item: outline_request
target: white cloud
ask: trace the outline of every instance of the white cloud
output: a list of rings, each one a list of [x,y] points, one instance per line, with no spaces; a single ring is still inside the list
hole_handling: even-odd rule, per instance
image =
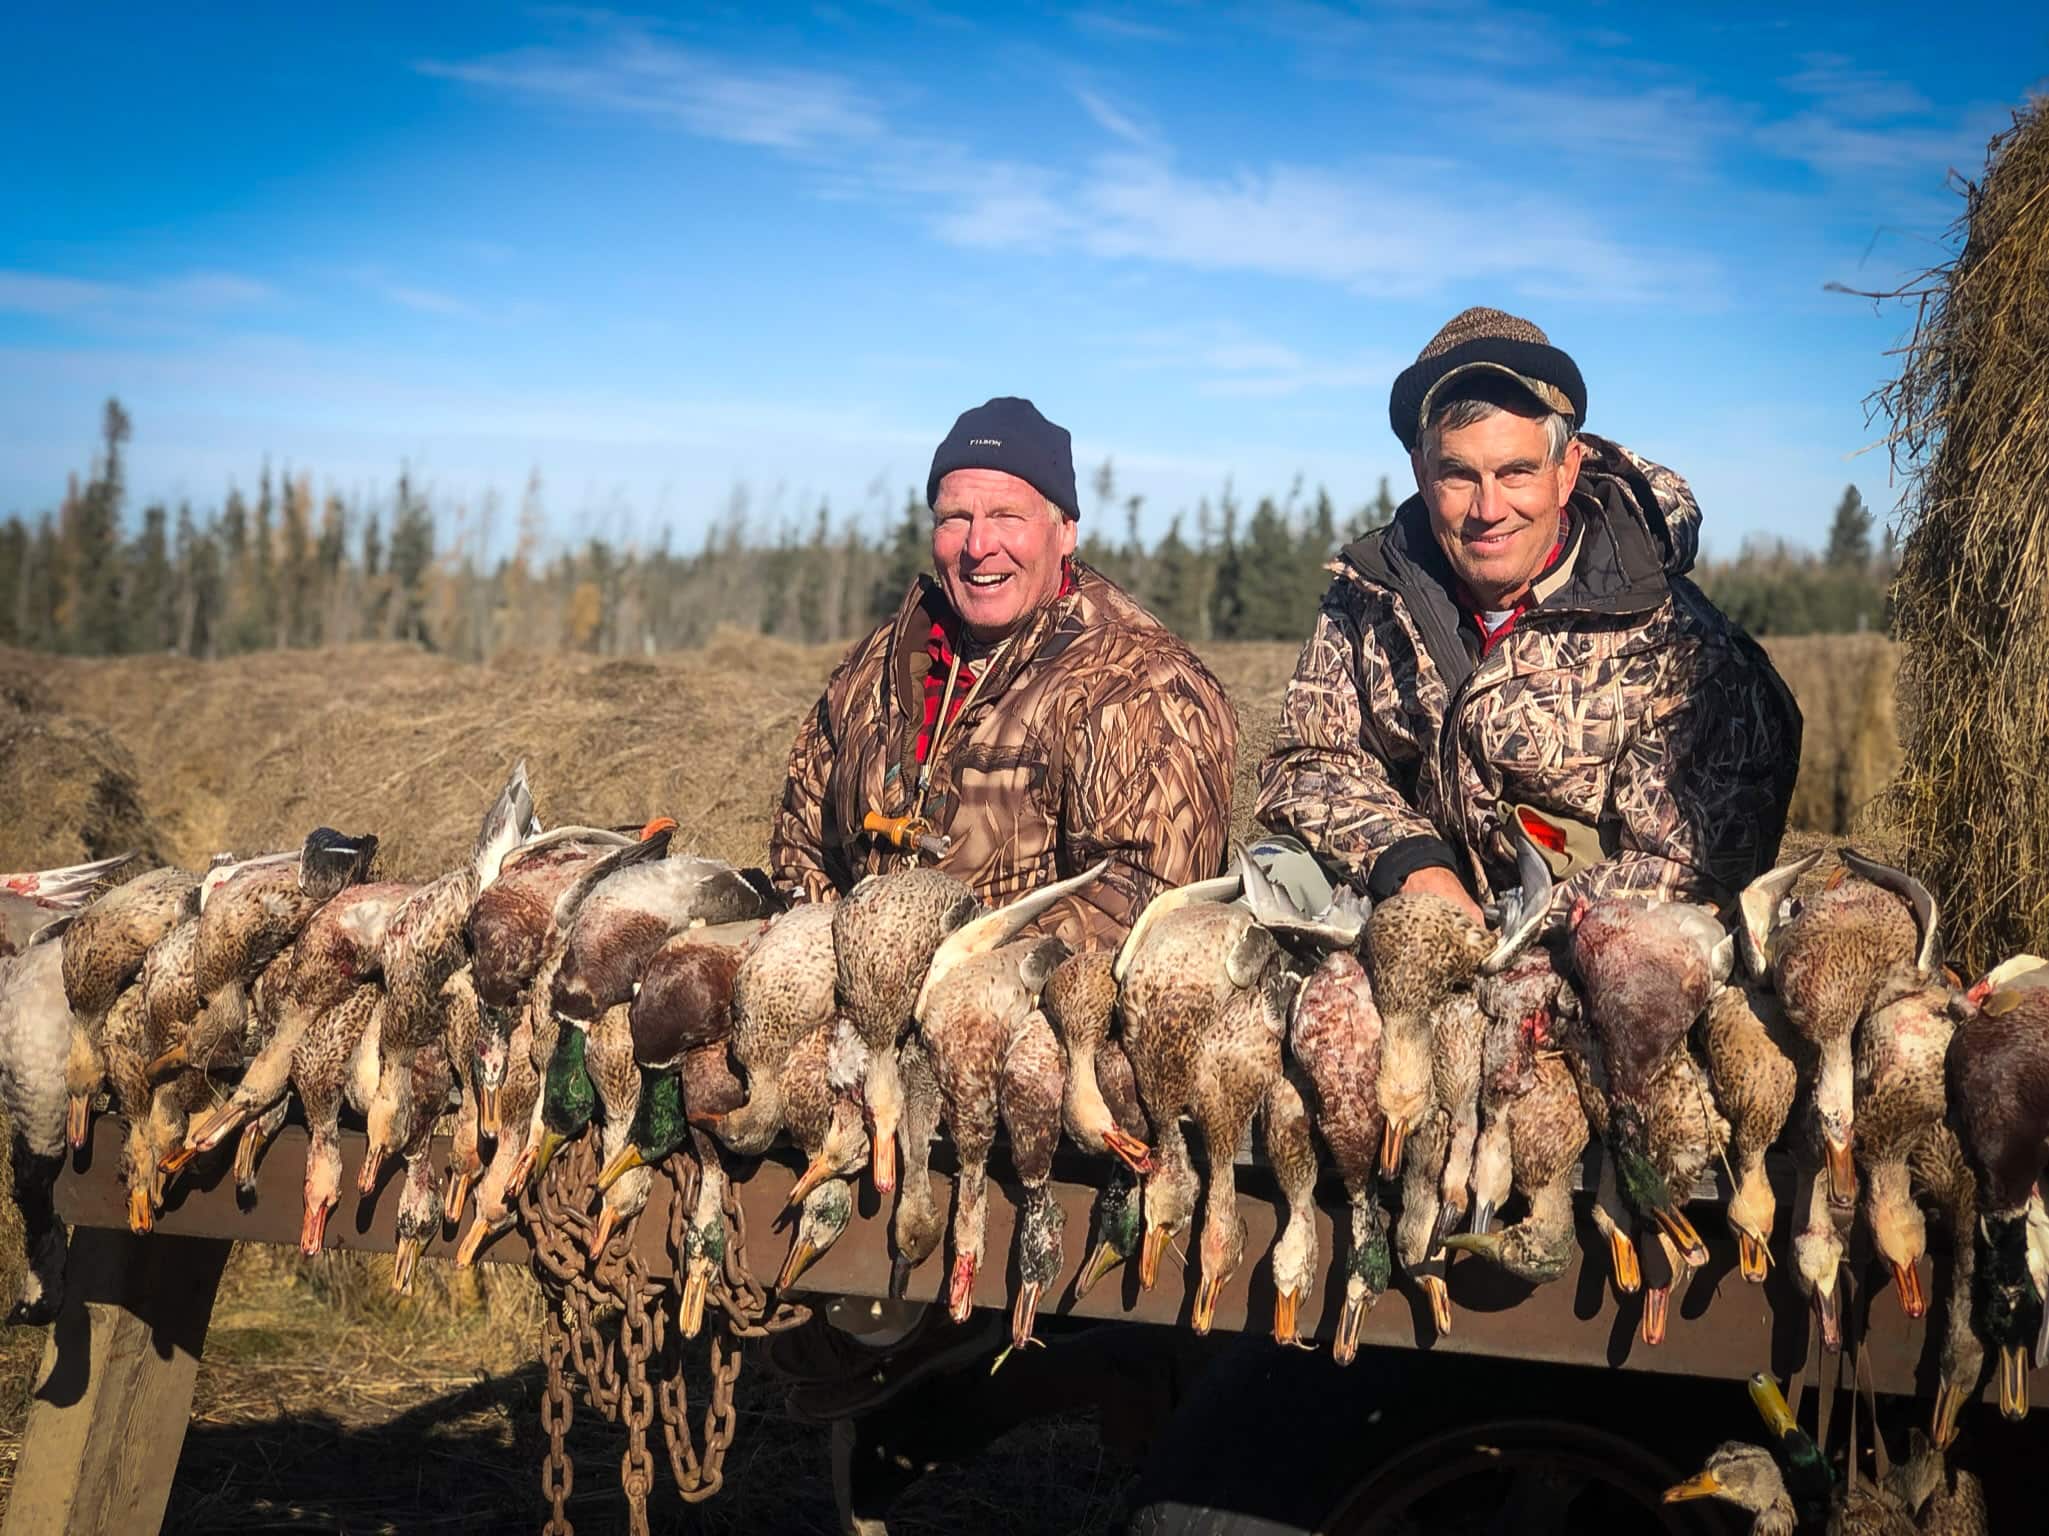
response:
[[[261,281],[228,272],[203,270],[137,282],[110,282],[19,270],[0,270],[0,312],[96,320],[137,319],[171,315],[182,318],[202,312],[245,309],[269,303],[277,297],[275,290]]]
[[[1096,92],[1085,87],[1075,87],[1076,98],[1091,118],[1106,131],[1129,144],[1143,148],[1153,144],[1154,136],[1131,115],[1113,104]]]

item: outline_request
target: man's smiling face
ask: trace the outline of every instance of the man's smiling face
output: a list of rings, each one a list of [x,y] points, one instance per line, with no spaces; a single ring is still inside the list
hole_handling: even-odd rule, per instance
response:
[[[932,555],[935,573],[949,601],[977,640],[994,641],[1009,635],[1060,592],[1063,563],[1076,546],[1076,525],[1025,480],[994,469],[958,469],[944,476],[933,509]]]
[[[1576,483],[1583,449],[1576,439],[1568,442],[1560,462],[1551,462],[1549,435],[1543,419],[1499,408],[1466,425],[1428,432],[1412,460],[1434,535],[1456,574],[1488,609],[1503,609],[1521,600],[1556,546],[1562,511]]]

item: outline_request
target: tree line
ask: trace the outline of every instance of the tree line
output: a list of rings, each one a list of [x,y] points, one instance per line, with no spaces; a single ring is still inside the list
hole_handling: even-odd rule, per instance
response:
[[[310,475],[259,470],[253,496],[232,488],[216,509],[150,504],[128,518],[124,461],[132,424],[117,400],[104,408],[100,448],[83,480],[74,475],[56,511],[0,523],[0,644],[82,655],[171,653],[195,658],[376,640],[414,643],[464,660],[514,649],[624,654],[692,646],[723,624],[803,643],[845,642],[893,612],[909,582],[928,565],[929,515],[914,492],[892,518],[835,517],[824,505],[805,523],[760,530],[739,494],[694,550],[673,549],[666,531],[648,548],[594,536],[573,547],[549,539],[538,480],[529,483],[502,549],[495,508],[436,508],[404,472],[386,499],[315,496]],[[1176,632],[1198,641],[1302,639],[1328,580],[1323,566],[1344,543],[1391,519],[1397,504],[1384,477],[1371,501],[1342,512],[1323,489],[1245,502],[1230,488],[1173,519],[1150,545],[1141,536],[1142,497],[1121,496],[1108,461],[1092,476],[1093,514],[1084,518],[1080,555],[1131,591]],[[1874,552],[1871,515],[1853,486],[1837,508],[1827,549],[1819,556],[1782,545],[1748,547],[1733,561],[1703,563],[1696,575],[1710,595],[1754,634],[1884,629],[1893,559],[1890,537]]]

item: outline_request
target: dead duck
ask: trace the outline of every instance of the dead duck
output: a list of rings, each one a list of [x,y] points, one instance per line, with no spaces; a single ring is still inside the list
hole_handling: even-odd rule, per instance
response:
[[[101,883],[132,861],[137,854],[130,852],[100,860],[50,869],[0,875],[0,959],[24,952],[37,932],[89,902]]]
[[[1705,1072],[1689,1048],[1682,1045],[1667,1056],[1653,1083],[1648,1124],[1648,1152],[1653,1170],[1676,1201],[1684,1201],[1725,1151],[1729,1135],[1729,1124],[1713,1104]],[[1662,1343],[1669,1318],[1669,1297],[1700,1262],[1661,1228],[1657,1234],[1660,1250],[1657,1278],[1648,1275],[1640,1334],[1647,1346]]]
[[[65,1228],[55,1213],[53,1191],[65,1157],[67,1100],[65,1065],[73,1020],[64,990],[61,933],[46,924],[17,956],[0,958],[0,1104],[8,1116],[15,1195],[22,1214],[26,1268],[21,1295],[9,1320],[33,1323],[50,1322],[62,1302],[64,1269],[68,1250]]]
[[[532,1110],[540,1095],[541,1077],[531,1058],[531,1017],[522,1009],[508,1042],[507,1064],[500,1091],[501,1128],[475,1192],[475,1214],[459,1245],[454,1259],[459,1268],[472,1265],[490,1238],[514,1225],[518,1200],[530,1163],[528,1141]]]
[[[412,1055],[412,1101],[419,1109],[405,1142],[397,1149],[402,1165],[396,1221],[392,1289],[400,1294],[409,1293],[419,1258],[428,1242],[438,1233],[443,1219],[444,1196],[436,1178],[432,1157],[433,1129],[456,1079],[448,1051],[438,1042],[431,1042]]]
[[[470,1191],[482,1174],[480,1096],[477,1078],[477,1043],[485,1028],[481,1004],[475,991],[472,968],[466,964],[455,972],[444,986],[445,1027],[444,1046],[457,1097],[453,1114],[442,1217],[452,1226],[460,1223]]]
[[[250,1061],[231,1097],[193,1125],[184,1149],[171,1160],[170,1172],[211,1148],[253,1116],[263,1114],[287,1094],[297,1045],[307,1029],[366,982],[381,979],[382,948],[389,919],[416,887],[406,883],[382,882],[347,886],[311,917],[292,945],[289,973],[284,979],[277,1025],[264,1049]]]
[[[1939,979],[1928,984],[1912,966],[1899,966],[1880,986],[1854,1041],[1854,1089],[1857,1111],[1855,1157],[1863,1172],[1863,1204],[1878,1253],[1890,1267],[1902,1308],[1909,1317],[1922,1317],[1928,1309],[1918,1265],[1926,1250],[1925,1222],[1912,1193],[1908,1158],[1917,1142],[1943,1120],[1946,1112],[1946,1055],[1953,1029],[1950,1013],[1951,989]]]
[[[1613,898],[1576,906],[1571,916],[1573,965],[1585,992],[1585,1017],[1599,1043],[1607,1078],[1608,1113],[1605,1140],[1619,1192],[1632,1211],[1663,1229],[1685,1261],[1697,1267],[1706,1262],[1706,1248],[1681,1207],[1686,1192],[1671,1190],[1650,1155],[1653,1082],[1730,972],[1735,943],[1706,910],[1684,903],[1647,904],[1633,899]]]
[[[1938,1358],[1939,1376],[1929,1434],[1936,1448],[1946,1450],[1955,1438],[1963,1406],[1976,1397],[1984,1376],[1985,1348],[1973,1325],[1973,1279],[1975,1270],[1976,1176],[1953,1128],[1946,1122],[1937,1122],[1914,1145],[1908,1159],[1912,1180],[1926,1190],[1950,1229],[1952,1260],[1949,1289],[1945,1302],[1943,1338]]]
[[[1242,1138],[1282,1072],[1281,1045],[1295,984],[1273,936],[1241,908],[1197,901],[1178,904],[1150,924],[1135,927],[1127,946],[1120,1000],[1126,1022],[1125,1044],[1156,1141],[1156,1174],[1149,1188],[1146,1270],[1157,1269],[1151,1245],[1167,1230],[1156,1224],[1150,1196],[1171,1191],[1187,1158],[1177,1122],[1186,1113],[1203,1132],[1208,1166],[1193,1322],[1198,1333],[1208,1332],[1221,1289],[1243,1258],[1244,1226],[1236,1205],[1234,1161]],[[1276,1328],[1285,1322],[1286,1299],[1276,1298]]]
[[[374,1033],[384,996],[382,985],[372,982],[356,986],[345,998],[320,1014],[302,1033],[291,1055],[290,1070],[291,1087],[303,1108],[308,1128],[300,1252],[310,1258],[322,1251],[327,1214],[338,1203],[342,1169],[338,1125],[351,1061],[367,1030]]]
[[[1772,871],[1748,888],[1741,899],[1746,956],[1755,970],[1768,975],[1794,1027],[1818,1052],[1815,1098],[1823,1134],[1831,1200],[1841,1209],[1850,1209],[1855,1197],[1853,1035],[1891,966],[1910,963],[1923,978],[1933,973],[1937,930],[1937,908],[1926,888],[1901,871],[1871,861],[1846,848],[1841,850],[1844,872],[1780,919],[1784,894],[1816,856]]]
[[[705,1309],[714,1281],[722,1277],[728,1242],[724,1204],[729,1182],[713,1141],[702,1129],[694,1126],[689,1129],[699,1171],[697,1193],[684,1224],[682,1254],[683,1269],[678,1305],[679,1328],[685,1338],[695,1338],[702,1328]]]
[[[1285,1071],[1270,1082],[1261,1114],[1267,1158],[1286,1206],[1286,1216],[1269,1258],[1276,1298],[1272,1337],[1283,1346],[1301,1345],[1298,1319],[1313,1287],[1319,1253],[1315,1221],[1315,1193],[1319,1170],[1308,1111],[1295,1080]]]
[[[933,1192],[929,1153],[943,1120],[943,1097],[931,1055],[920,1035],[914,1030],[900,1044],[898,1069],[901,1103],[897,1132],[900,1175],[891,1224],[892,1255],[891,1296],[906,1297],[911,1274],[942,1247],[947,1221]],[[828,1067],[836,1090],[863,1106],[864,1121],[872,1122],[861,1096],[868,1080],[868,1050],[858,1031],[844,1019],[837,1025]]]
[[[631,1022],[632,1005],[619,1005],[609,1009],[586,1030],[586,1066],[596,1100],[599,1125],[598,1167],[608,1173],[632,1146],[632,1133],[643,1095],[643,1071],[635,1059],[635,1040]],[[626,1162],[612,1178],[600,1180],[598,1220],[591,1239],[592,1256],[602,1254],[613,1233],[645,1207],[652,1176],[644,1160]]]
[[[1117,998],[1113,952],[1093,951],[1068,956],[1049,977],[1041,997],[1041,1007],[1060,1042],[1066,1058],[1066,1093],[1062,1108],[1063,1128],[1084,1151],[1120,1158],[1134,1174],[1144,1174],[1149,1166],[1148,1130],[1128,1058],[1120,1043],[1108,1038]]]
[[[786,1064],[799,1043],[833,1022],[836,971],[832,946],[833,914],[829,905],[801,905],[771,920],[740,957],[729,984],[731,1051],[744,1077],[747,1096],[744,1105],[720,1117],[711,1127],[717,1138],[733,1151],[752,1154],[765,1150],[785,1122],[782,1081]]]
[[[598,868],[601,875],[578,905],[552,985],[553,1007],[566,1018],[588,1022],[608,1008],[632,1000],[635,986],[656,950],[673,935],[695,925],[760,920],[775,910],[771,894],[751,883],[742,871],[720,860],[669,852],[670,830],[665,827],[647,839],[610,857]]]
[[[1433,1109],[1425,1112],[1410,1136],[1409,1155],[1405,1158],[1400,1181],[1401,1206],[1394,1233],[1393,1253],[1403,1272],[1425,1295],[1435,1332],[1441,1336],[1451,1333],[1453,1321],[1447,1277],[1447,1259],[1439,1240],[1442,1187],[1439,1176],[1449,1137],[1448,1120]]]
[[[687,931],[669,937],[649,960],[629,1010],[629,1039],[634,1058],[643,1069],[687,1071],[684,1081],[686,1108],[691,1115],[722,1122],[741,1112],[731,1103],[730,1073],[723,1065],[734,1036],[734,1008],[738,979],[747,953],[740,947],[698,937]],[[781,1124],[779,1110],[765,1135],[752,1137],[737,1149],[753,1154],[764,1151]],[[717,1088],[706,1079],[701,1063],[716,1067]],[[764,1081],[764,1097],[774,1099],[776,1087]],[[706,1103],[707,1093],[719,1102]]]
[[[1498,973],[1477,979],[1474,995],[1487,1019],[1482,1044],[1479,1096],[1480,1123],[1473,1163],[1471,1231],[1485,1234],[1513,1186],[1513,1157],[1509,1122],[1512,1106],[1535,1085],[1538,1051],[1554,1049],[1554,1021],[1561,992],[1571,987],[1549,947],[1539,946],[1527,950]]]
[[[1821,1165],[1820,1130],[1815,1124],[1804,1134],[1805,1150],[1795,1154],[1803,1161],[1795,1187],[1804,1194],[1796,1207],[1796,1224],[1792,1244],[1795,1286],[1808,1301],[1821,1334],[1822,1349],[1830,1353],[1840,1353],[1843,1341],[1839,1280],[1841,1268],[1847,1259],[1847,1246],[1836,1221],[1827,1173]]]
[[[1702,1470],[1693,1477],[1664,1490],[1663,1501],[1668,1504],[1712,1497],[1732,1504],[1751,1514],[1751,1536],[1793,1536],[1798,1527],[1795,1509],[1777,1460],[1768,1449],[1748,1442],[1728,1441],[1712,1452]]]
[[[1792,1110],[1799,1082],[1798,1058],[1811,1055],[1794,1032],[1776,996],[1761,984],[1723,986],[1710,1002],[1703,1030],[1703,1043],[1716,1102],[1729,1121],[1734,1186],[1727,1205],[1727,1218],[1739,1241],[1739,1269],[1747,1282],[1762,1283],[1768,1274],[1771,1238],[1776,1218],[1776,1200],[1765,1170],[1766,1153],[1777,1141]]]
[[[382,1162],[411,1140],[420,1109],[410,1099],[415,1082],[413,1055],[441,1040],[447,1025],[442,989],[450,976],[467,961],[467,920],[472,905],[495,880],[505,858],[524,840],[535,810],[524,762],[520,762],[482,819],[470,856],[462,866],[412,891],[388,917],[379,957],[387,995],[378,1044],[380,1080],[367,1117],[367,1146],[359,1187],[365,1194],[374,1188]]]
[[[1012,1346],[1020,1349],[1034,1342],[1035,1319],[1041,1299],[1055,1287],[1064,1264],[1062,1234],[1066,1214],[1048,1187],[1053,1155],[1060,1137],[1066,1072],[1064,1056],[1044,1014],[1034,1007],[1013,1028],[1002,1062],[998,1101],[1010,1144],[1010,1155],[1024,1193],[1017,1212],[1015,1240],[1019,1287],[1012,1309]]]
[[[99,1029],[119,993],[135,979],[150,947],[198,910],[198,877],[176,868],[161,868],[138,876],[110,890],[79,912],[60,936],[62,977],[70,1018],[66,1065],[68,1143],[76,1150],[85,1144],[92,1104],[104,1081],[104,1066],[97,1037]]]
[[[1999,1355],[2001,1412],[2011,1420],[2025,1417],[2028,1407],[2028,1376],[2032,1354],[2045,1327],[2045,1303],[2031,1275],[2028,1204],[2049,1156],[2049,989],[1994,990],[1956,1025],[1947,1054],[1946,1071],[1952,1120],[1978,1174],[1973,1310],[1975,1330]]]
[[[919,866],[871,877],[831,907],[836,1005],[852,1023],[866,1047],[866,1076],[862,1096],[871,1144],[871,1181],[880,1194],[896,1187],[897,1126],[904,1110],[897,1045],[908,1028],[933,954],[947,936],[982,913],[982,905],[970,887],[940,870]]]
[[[853,1215],[851,1181],[869,1162],[866,1132],[856,1099],[836,1084],[832,1056],[840,1025],[830,1019],[802,1036],[785,1058],[777,1090],[789,1136],[808,1160],[792,1198],[800,1207],[796,1230],[777,1283],[779,1289],[789,1288],[836,1242]]]
[[[1518,1221],[1498,1230],[1492,1227],[1446,1238],[1445,1248],[1476,1254],[1529,1284],[1550,1283],[1565,1274],[1575,1247],[1571,1186],[1589,1136],[1589,1127],[1571,1071],[1556,1053],[1538,1055],[1530,1065],[1530,1086],[1510,1101],[1506,1109],[1513,1189],[1525,1199],[1526,1211]]]
[[[1477,1150],[1487,1017],[1474,996],[1461,991],[1446,998],[1432,1013],[1432,1098],[1447,1127],[1444,1161],[1439,1171],[1438,1239],[1450,1234],[1464,1221],[1469,1202]]]
[[[1309,1077],[1315,1124],[1341,1176],[1349,1203],[1350,1233],[1344,1264],[1345,1297],[1332,1349],[1333,1362],[1346,1366],[1355,1359],[1364,1319],[1388,1287],[1391,1262],[1386,1225],[1377,1195],[1376,1176],[1382,1137],[1382,1114],[1375,1086],[1381,1062],[1383,1025],[1363,965],[1352,951],[1340,950],[1328,953],[1304,983],[1296,999],[1289,1027],[1289,1054]]]

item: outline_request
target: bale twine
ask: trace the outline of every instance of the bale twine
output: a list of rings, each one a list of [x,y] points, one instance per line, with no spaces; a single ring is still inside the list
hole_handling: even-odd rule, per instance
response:
[[[1891,418],[1894,467],[1905,479],[1901,522],[1906,536],[1895,593],[1896,633],[1903,647],[1899,687],[1903,764],[1883,807],[1944,905],[1949,954],[1975,973],[2022,948],[2049,954],[2049,522],[2049,104],[2037,99],[1992,141],[1983,180],[1961,185],[1967,208],[1952,232],[1959,254],[1902,294],[1918,308],[1900,374],[1878,397]]]

